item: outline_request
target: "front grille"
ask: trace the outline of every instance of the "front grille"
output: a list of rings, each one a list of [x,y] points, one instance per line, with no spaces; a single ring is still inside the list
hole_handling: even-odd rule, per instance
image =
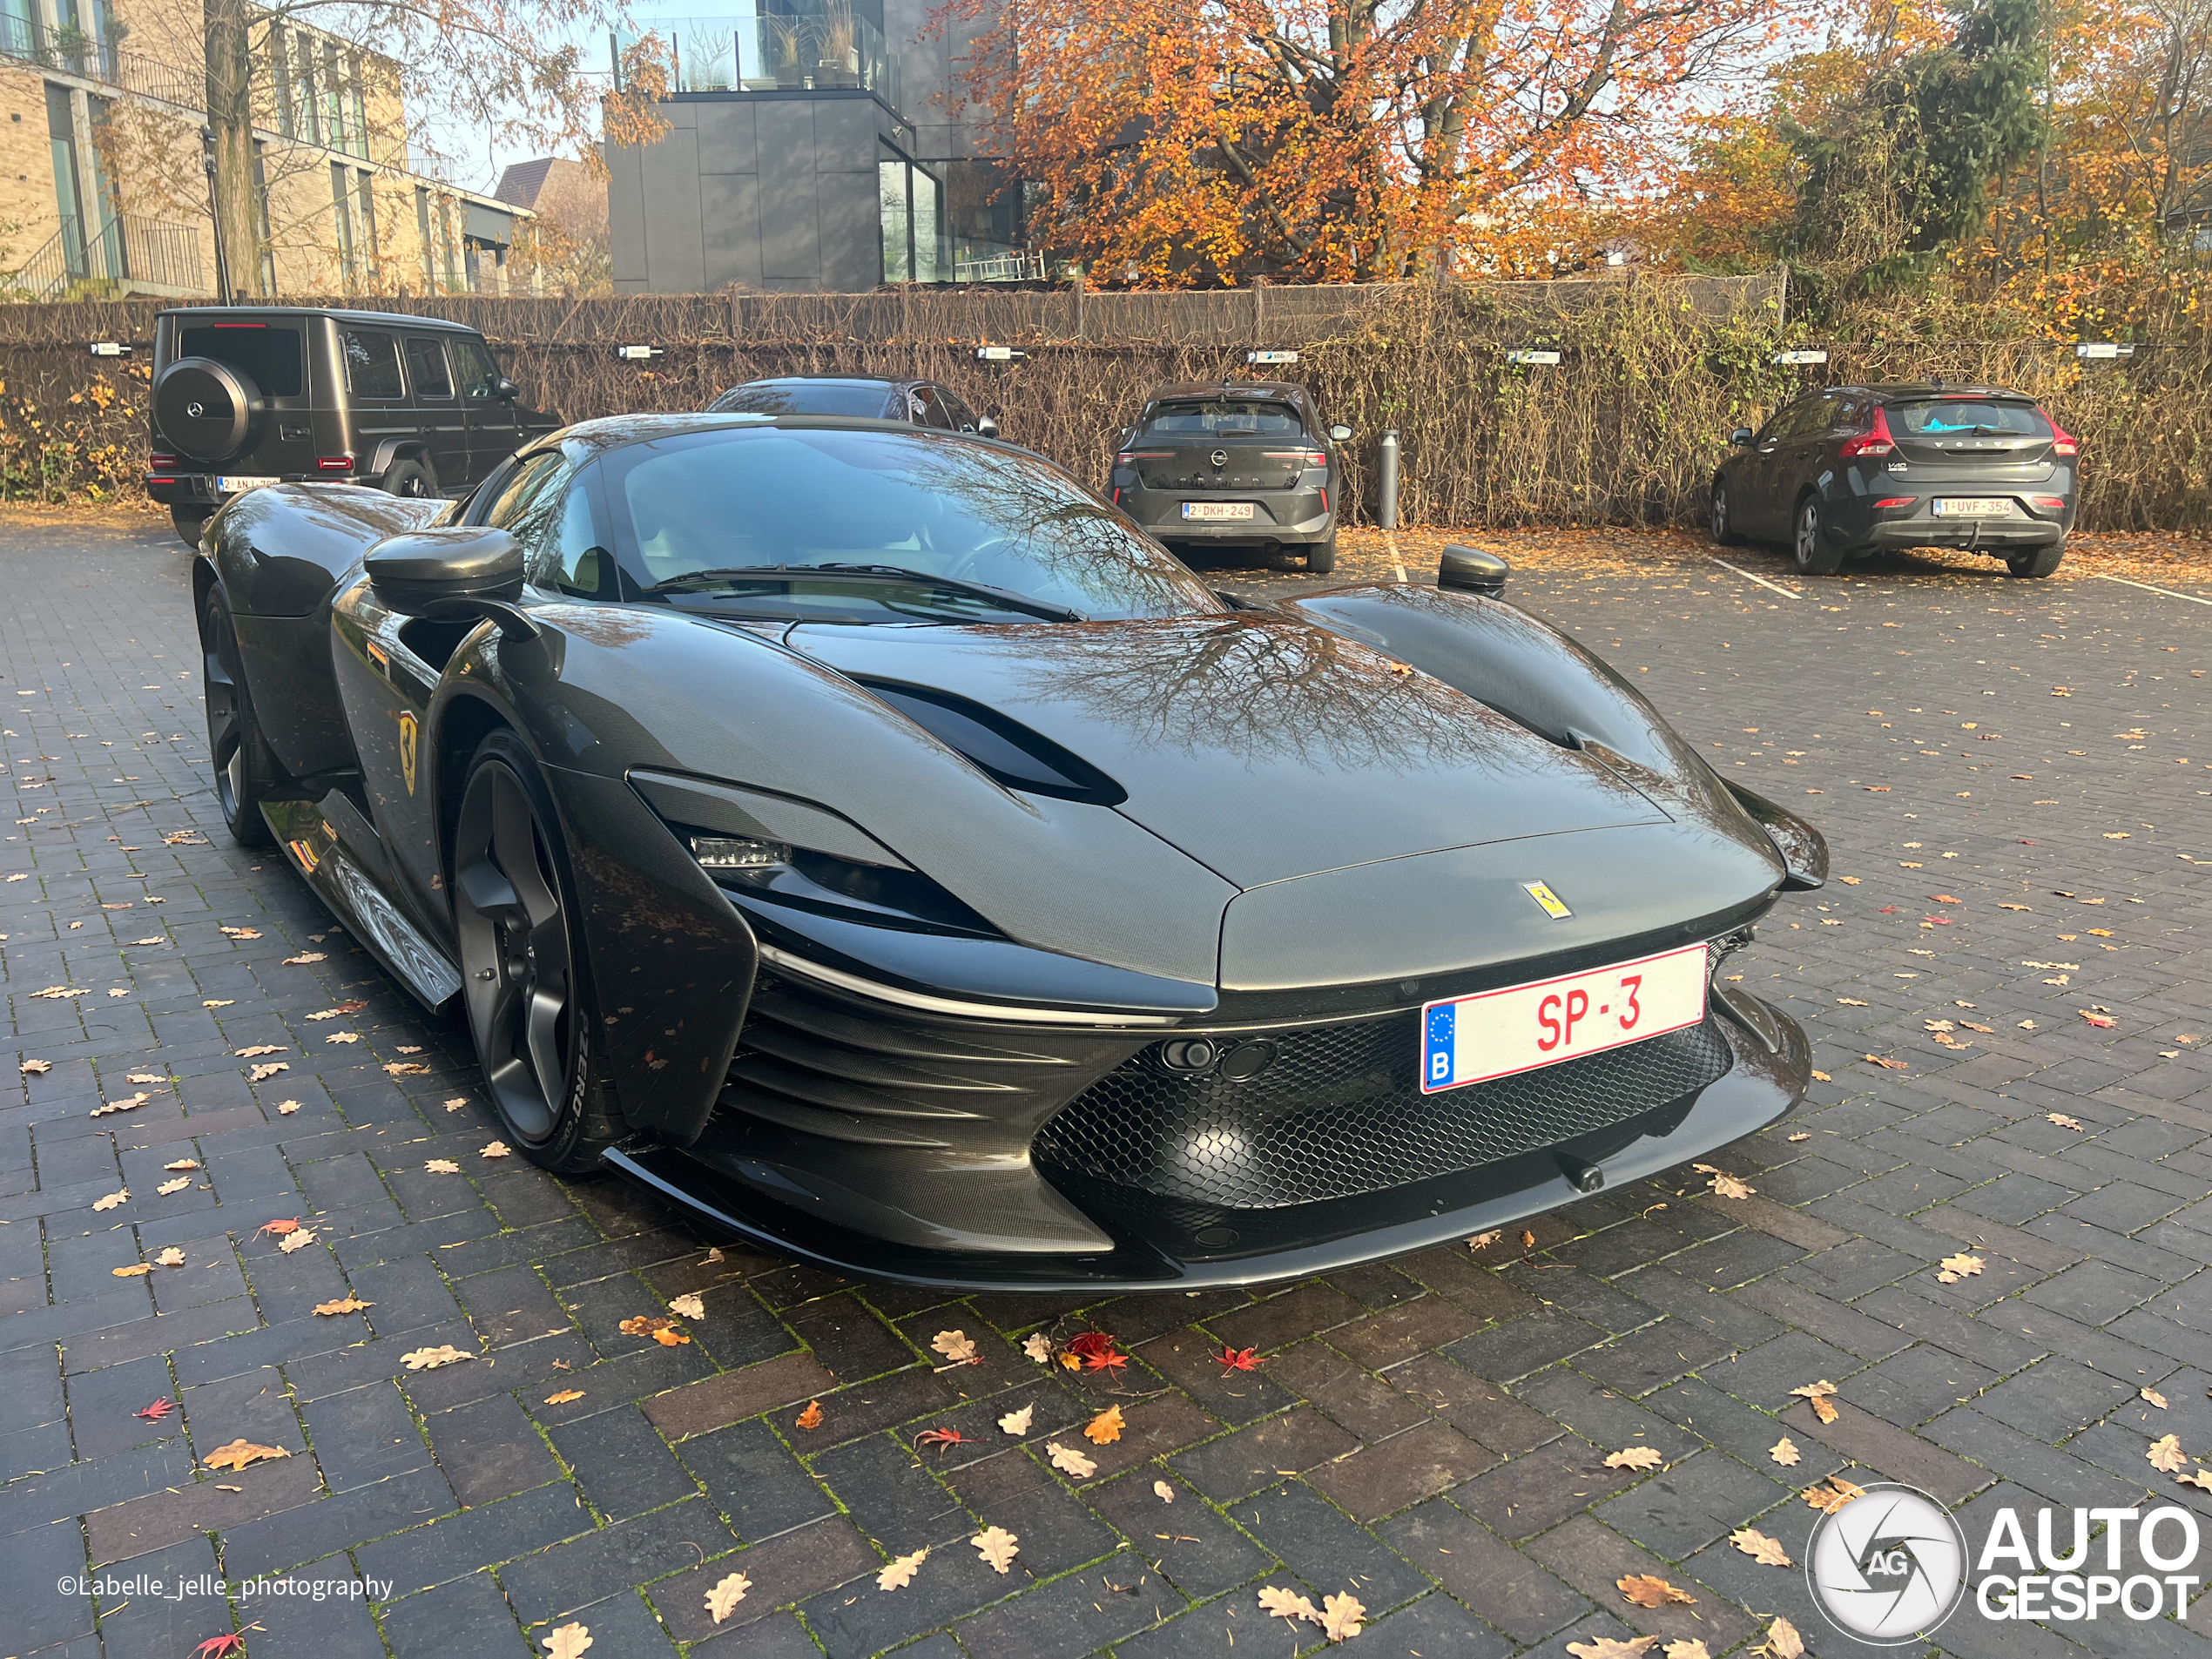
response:
[[[1699,1026],[1506,1078],[1425,1096],[1418,1089],[1419,1014],[1412,1011],[1378,1019],[1273,1033],[1278,1055],[1271,1068],[1251,1082],[1171,1076],[1149,1049],[1099,1079],[1050,1119],[1035,1142],[1035,1157],[1046,1168],[1169,1198],[1231,1209],[1266,1209],[1352,1197],[1465,1170],[1603,1130],[1676,1102],[1720,1079],[1730,1067],[1730,1048],[1710,1018]]]

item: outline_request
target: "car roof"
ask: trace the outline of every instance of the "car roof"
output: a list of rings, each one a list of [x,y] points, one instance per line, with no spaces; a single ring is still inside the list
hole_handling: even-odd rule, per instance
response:
[[[1032,453],[1001,441],[982,439],[977,435],[918,426],[905,421],[867,416],[821,414],[712,413],[697,411],[609,415],[580,421],[535,441],[532,451],[575,442],[602,453],[653,439],[706,431],[786,427],[799,429],[876,431],[922,440],[976,442],[1025,454]]]
[[[2034,401],[2029,395],[2007,388],[1980,383],[1948,383],[1939,381],[1879,381],[1859,387],[1835,387],[1822,389],[1832,392],[1861,392],[1886,399],[1905,400],[1947,396],[2000,398]]]
[[[157,314],[181,318],[253,316],[324,317],[362,324],[419,328],[477,334],[480,331],[471,326],[440,318],[405,314],[395,314],[327,307],[196,307],[171,308]]]
[[[1283,399],[1295,401],[1308,395],[1305,387],[1296,383],[1264,381],[1211,381],[1170,383],[1156,388],[1148,396],[1147,402],[1179,399],[1198,399],[1239,396]]]
[[[752,387],[797,385],[817,386],[880,386],[887,388],[921,383],[911,380],[870,375],[808,374],[763,377],[740,383],[726,389],[732,391]]]

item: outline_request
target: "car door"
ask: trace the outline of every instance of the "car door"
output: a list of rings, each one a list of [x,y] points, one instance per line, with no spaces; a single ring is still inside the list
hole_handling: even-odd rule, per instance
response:
[[[401,372],[398,336],[381,329],[342,326],[338,333],[341,358],[344,369],[350,431],[350,450],[357,468],[368,468],[380,453],[388,453],[394,443],[410,442],[419,436],[420,423],[408,400]]]
[[[403,342],[407,370],[419,415],[421,431],[441,492],[456,492],[467,488],[471,477],[468,424],[442,341],[433,335],[408,335]]]
[[[453,334],[446,341],[468,421],[469,484],[475,484],[512,453],[523,438],[513,401],[498,395],[504,377],[483,341],[472,334]]]
[[[1838,394],[1824,393],[1802,400],[1797,416],[1780,442],[1774,460],[1773,482],[1769,496],[1781,518],[1785,534],[1792,533],[1790,522],[1799,496],[1809,488],[1817,489],[1819,478],[1829,462],[1829,431],[1844,400]]]
[[[1780,487],[1778,473],[1784,450],[1796,425],[1808,413],[1808,401],[1800,398],[1777,412],[1760,429],[1738,471],[1737,501],[1732,505],[1742,528],[1749,533],[1766,537],[1785,533],[1790,502],[1777,499]]]
[[[932,388],[936,392],[952,429],[972,434],[977,430],[977,418],[961,399],[948,388],[940,385]]]
[[[908,388],[909,419],[915,424],[939,430],[956,430],[939,388],[928,383],[919,383]]]
[[[368,813],[388,867],[388,887],[402,891],[441,932],[445,927],[435,779],[425,733],[430,701],[454,648],[480,624],[473,619],[449,621],[406,617],[388,610],[365,580],[341,596],[333,610],[333,659],[348,725],[354,735]],[[486,514],[483,522],[510,530],[527,547],[543,529],[543,511],[560,500],[562,482],[572,469],[558,452],[531,456],[517,468]]]

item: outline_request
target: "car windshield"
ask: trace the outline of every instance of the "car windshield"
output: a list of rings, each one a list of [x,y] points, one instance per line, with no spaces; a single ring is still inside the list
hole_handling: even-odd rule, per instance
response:
[[[715,413],[804,414],[870,417],[883,416],[892,388],[881,382],[832,380],[765,381],[739,386],[724,393],[709,408]]]
[[[1225,398],[1162,402],[1152,409],[1145,428],[1149,434],[1160,436],[1189,435],[1203,437],[1239,435],[1294,437],[1304,431],[1296,411],[1288,404],[1272,400]]]
[[[765,617],[877,623],[903,620],[1030,622],[1069,614],[1092,618],[1176,617],[1217,613],[1220,604],[1194,576],[1065,475],[1041,460],[1000,446],[926,431],[789,429],[739,427],[690,433],[634,443],[607,456],[607,500],[618,560],[634,586],[678,607]]]
[[[2034,405],[2020,402],[2001,402],[1986,399],[1958,398],[1891,406],[1891,414],[1908,435],[1940,435],[1958,433],[2048,437],[2052,434],[2049,422]]]

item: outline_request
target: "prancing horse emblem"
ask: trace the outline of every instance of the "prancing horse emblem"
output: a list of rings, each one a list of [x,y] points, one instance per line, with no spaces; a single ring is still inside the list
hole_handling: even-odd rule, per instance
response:
[[[420,724],[412,711],[401,711],[399,715],[399,754],[403,781],[410,796],[415,792],[417,776],[417,741]]]

